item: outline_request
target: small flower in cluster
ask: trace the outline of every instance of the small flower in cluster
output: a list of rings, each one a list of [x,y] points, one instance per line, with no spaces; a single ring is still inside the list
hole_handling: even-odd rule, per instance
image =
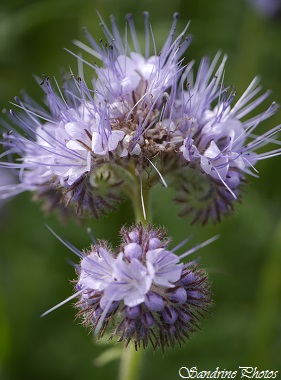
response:
[[[111,332],[110,339],[115,338],[119,341],[124,341],[126,346],[132,341],[136,349],[150,345],[154,348],[164,349],[177,343],[181,345],[198,327],[199,320],[210,304],[211,298],[209,282],[206,274],[195,261],[185,264],[179,261],[187,255],[210,242],[210,240],[178,257],[174,252],[177,247],[172,250],[168,249],[169,240],[167,240],[165,231],[161,229],[155,229],[149,224],[146,228],[139,224],[128,229],[123,227],[121,231],[122,243],[114,252],[105,242],[95,243],[91,248],[82,258],[78,271],[79,276],[76,286],[80,298],[76,306],[81,310],[77,313],[83,320],[84,324],[96,332],[100,338],[107,332]]]
[[[178,184],[178,194],[175,199],[183,206],[180,215],[193,214],[193,222],[201,221],[203,225],[210,219],[220,221],[221,215],[228,214],[233,210],[233,201],[241,199],[241,188],[245,181],[245,173],[257,177],[257,171],[254,166],[258,161],[281,154],[280,148],[274,149],[267,152],[256,152],[260,148],[270,143],[279,144],[273,136],[280,131],[280,125],[260,135],[255,134],[261,122],[273,115],[278,107],[274,102],[263,112],[245,120],[245,117],[269,96],[269,91],[256,97],[261,90],[258,78],[254,78],[239,100],[235,101],[235,93],[233,89],[224,87],[221,82],[224,71],[226,57],[224,57],[217,70],[213,72],[219,60],[219,53],[212,62],[205,58],[201,61],[195,81],[192,73],[187,75],[188,88],[183,95],[184,100],[181,110],[185,116],[180,127],[183,139],[182,144],[179,149],[182,154],[182,163]]]
[[[18,169],[20,182],[18,186],[0,189],[0,196],[12,195],[27,190],[37,192],[37,197],[46,196],[50,205],[63,201],[64,205],[75,204],[78,214],[88,209],[97,218],[107,210],[113,210],[124,194],[130,197],[136,187],[142,197],[142,187],[148,188],[159,182],[166,186],[177,183],[178,192],[175,198],[182,206],[180,215],[192,214],[192,222],[198,221],[204,224],[210,219],[218,220],[233,209],[233,203],[241,198],[241,187],[245,180],[245,174],[256,175],[255,164],[260,160],[281,154],[280,148],[260,152],[256,151],[270,143],[276,143],[274,136],[279,130],[278,126],[258,136],[257,130],[261,122],[271,116],[277,109],[275,104],[256,116],[245,117],[268,97],[269,92],[259,95],[261,88],[255,78],[240,99],[235,102],[235,91],[223,84],[226,56],[221,61],[218,53],[211,63],[206,57],[202,59],[196,74],[193,69],[194,62],[184,63],[183,56],[192,39],[186,35],[187,26],[177,37],[175,32],[179,14],[174,15],[173,25],[159,54],[156,50],[147,11],[144,15],[145,35],[145,45],[143,54],[138,40],[132,16],[126,16],[132,43],[121,36],[113,17],[111,17],[111,32],[101,18],[105,39],[98,42],[85,30],[86,35],[91,47],[76,41],[79,47],[100,62],[92,64],[78,54],[80,74],[76,79],[73,75],[64,81],[62,90],[56,82],[57,89],[52,86],[49,78],[44,78],[41,84],[46,96],[49,112],[26,96],[22,100],[16,99],[17,105],[24,113],[20,115],[11,110],[12,118],[22,130],[22,134],[7,123],[3,143],[5,150],[4,156],[18,155],[17,161],[0,163],[3,167]],[[89,65],[96,75],[89,87],[83,79],[82,63]]]

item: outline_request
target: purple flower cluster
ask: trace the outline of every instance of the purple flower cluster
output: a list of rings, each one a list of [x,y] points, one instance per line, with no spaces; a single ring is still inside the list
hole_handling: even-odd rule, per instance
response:
[[[151,344],[154,349],[159,348],[163,351],[168,346],[174,346],[177,341],[180,345],[198,326],[199,317],[210,303],[210,295],[209,284],[205,272],[199,268],[195,261],[184,264],[179,260],[195,250],[193,249],[180,256],[175,255],[173,250],[168,250],[167,246],[170,241],[166,239],[165,231],[161,229],[154,230],[150,225],[145,228],[140,224],[127,229],[123,227],[121,231],[122,241],[120,247],[113,251],[103,242],[93,245],[89,251],[83,256],[78,271],[79,277],[76,286],[80,299],[76,306],[80,309],[78,314],[82,317],[85,324],[95,330],[101,338],[109,327],[112,332],[110,338],[116,337],[118,341],[125,341],[126,346],[132,340],[137,350],[141,345],[145,347]]]
[[[193,68],[194,62],[184,65],[182,57],[192,39],[186,35],[186,28],[175,38],[175,30],[178,18],[175,13],[171,30],[161,51],[157,54],[148,19],[148,13],[144,13],[145,35],[145,54],[141,52],[132,16],[126,17],[134,48],[130,48],[128,40],[121,37],[113,16],[111,22],[112,32],[101,20],[106,42],[97,42],[92,36],[85,32],[91,47],[77,41],[78,46],[101,62],[100,66],[86,61],[78,54],[78,59],[92,68],[95,76],[91,86],[87,85],[82,75],[66,79],[62,91],[58,85],[55,91],[47,77],[41,84],[46,96],[49,110],[48,112],[26,97],[22,100],[15,98],[23,115],[11,111],[12,117],[24,133],[20,133],[7,124],[3,144],[6,152],[1,156],[17,154],[19,158],[13,162],[2,162],[1,166],[18,169],[20,182],[18,186],[0,189],[0,196],[12,195],[27,190],[49,197],[49,204],[55,204],[58,199],[63,199],[66,205],[75,203],[79,214],[84,210],[90,210],[95,217],[99,217],[105,210],[112,209],[125,192],[130,195],[129,178],[133,185],[147,188],[160,181],[166,186],[170,183],[177,183],[178,191],[175,199],[182,204],[181,215],[193,214],[193,221],[205,223],[210,219],[220,220],[221,214],[227,214],[233,209],[233,201],[239,199],[245,174],[256,175],[255,165],[258,161],[281,154],[280,147],[266,152],[257,150],[270,143],[276,143],[273,136],[280,130],[279,126],[258,135],[257,130],[261,122],[273,115],[277,108],[275,104],[256,116],[246,117],[269,96],[269,92],[259,95],[261,88],[256,77],[236,103],[235,91],[223,84],[223,80],[226,57],[220,58],[220,53],[210,62],[207,58],[203,58],[195,75]]]

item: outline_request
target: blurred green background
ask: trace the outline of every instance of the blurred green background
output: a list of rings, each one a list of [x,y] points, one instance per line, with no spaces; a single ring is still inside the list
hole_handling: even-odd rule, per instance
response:
[[[261,174],[261,179],[250,178],[242,204],[237,205],[232,217],[224,220],[221,225],[189,226],[188,220],[183,221],[177,217],[177,207],[171,202],[172,192],[159,187],[153,189],[153,206],[154,222],[166,227],[176,244],[192,233],[193,238],[189,247],[220,233],[222,238],[199,252],[202,265],[208,270],[213,284],[214,302],[212,313],[201,324],[202,329],[183,348],[168,350],[164,357],[160,352],[147,351],[140,378],[170,380],[179,378],[178,371],[181,366],[196,366],[200,369],[214,370],[218,365],[221,369],[236,370],[238,366],[250,366],[281,371],[281,157],[259,163],[257,167]],[[47,0],[43,1],[9,0],[0,3],[0,107],[8,109],[13,98],[22,88],[37,99],[42,99],[42,93],[32,76],[45,74],[59,78],[62,67],[77,72],[77,61],[62,48],[78,51],[72,43],[73,38],[85,41],[81,29],[85,25],[98,41],[102,35],[96,10],[107,20],[110,14],[114,14],[121,30],[124,30],[125,13],[133,12],[139,36],[143,36],[142,11],[149,11],[157,46],[161,47],[169,31],[173,13],[178,10],[181,14],[178,31],[191,19],[189,31],[195,38],[185,58],[200,60],[203,55],[213,56],[219,49],[228,54],[225,83],[236,85],[238,97],[256,74],[261,76],[264,89],[270,88],[273,94],[267,104],[274,100],[281,104],[281,19],[263,17],[244,0],[153,0],[130,1],[126,0]],[[90,225],[96,238],[109,239],[113,244],[118,242],[118,230],[123,223],[133,223],[133,215],[130,205],[125,202],[117,212],[98,221],[88,219],[79,224],[70,220],[63,224],[54,216],[44,216],[39,206],[31,201],[31,194],[23,194],[8,202],[0,212],[0,380],[66,380],[115,379],[118,367],[116,360],[103,367],[96,366],[96,359],[109,345],[96,344],[93,339],[75,320],[75,311],[69,303],[42,319],[41,313],[72,294],[71,280],[76,276],[70,262],[78,259],[46,229],[45,223],[80,249],[91,243],[85,229]],[[279,124],[281,120],[280,112],[261,126],[261,131]]]

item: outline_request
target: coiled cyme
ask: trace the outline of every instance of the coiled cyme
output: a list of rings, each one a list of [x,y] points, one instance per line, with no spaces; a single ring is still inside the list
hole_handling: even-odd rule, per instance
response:
[[[168,249],[169,241],[166,237],[166,231],[160,228],[155,230],[150,224],[146,227],[140,224],[127,228],[123,227],[121,231],[121,245],[113,251],[106,242],[99,242],[93,245],[89,251],[85,253],[78,268],[78,279],[76,288],[79,299],[76,305],[79,309],[78,316],[82,318],[84,324],[94,330],[100,339],[106,333],[111,333],[110,339],[116,338],[118,342],[124,341],[126,346],[132,341],[137,349],[151,345],[154,349],[159,348],[163,351],[170,346],[174,347],[177,342],[180,346],[196,329],[200,319],[206,311],[211,302],[210,284],[206,274],[195,261],[183,264],[181,259],[209,242],[204,243],[179,256],[173,252],[178,248]]]
[[[39,81],[45,93],[48,111],[26,96],[22,100],[16,98],[16,105],[23,113],[11,111],[12,122],[18,126],[13,128],[7,121],[3,122],[5,129],[3,144],[5,151],[2,156],[12,157],[15,153],[19,159],[11,162],[1,162],[1,166],[18,170],[20,184],[0,188],[0,197],[6,197],[28,190],[35,192],[36,198],[47,198],[47,204],[55,208],[61,200],[66,205],[75,205],[78,215],[88,210],[97,218],[106,211],[114,209],[116,204],[123,199],[123,195],[141,196],[141,187],[148,189],[159,181],[166,186],[176,183],[177,191],[175,199],[181,206],[181,216],[190,214],[193,222],[200,221],[203,225],[210,219],[220,221],[222,215],[232,212],[234,202],[241,199],[241,187],[245,182],[245,174],[257,176],[255,166],[257,162],[280,154],[281,150],[274,136],[280,129],[279,125],[259,135],[260,124],[275,113],[278,107],[274,103],[261,113],[248,115],[265,101],[270,92],[260,93],[261,87],[257,78],[252,81],[242,96],[236,101],[235,90],[223,84],[226,56],[221,59],[218,53],[212,61],[205,57],[201,61],[197,72],[193,70],[194,60],[185,65],[183,57],[192,39],[186,33],[187,27],[177,36],[175,32],[179,15],[175,13],[172,26],[159,53],[156,49],[147,11],[144,15],[145,37],[145,47],[141,50],[132,16],[128,15],[127,20],[131,43],[121,36],[113,16],[111,18],[111,29],[100,19],[105,40],[98,42],[85,30],[90,47],[80,42],[75,43],[91,56],[89,62],[78,54],[80,72],[78,78],[72,74],[64,80],[63,89],[56,83],[54,87],[47,76]],[[94,78],[88,85],[83,75],[82,64],[87,64],[93,70]],[[273,148],[266,151],[267,144],[272,144]],[[100,63],[91,64],[93,57]]]

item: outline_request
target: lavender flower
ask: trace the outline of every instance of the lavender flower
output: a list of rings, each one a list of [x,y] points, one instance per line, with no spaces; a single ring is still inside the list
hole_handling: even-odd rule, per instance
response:
[[[210,303],[210,289],[206,274],[195,261],[184,264],[179,260],[213,240],[204,243],[179,256],[174,253],[177,247],[171,250],[167,248],[169,241],[164,230],[160,229],[154,230],[150,224],[146,228],[139,224],[128,229],[123,227],[121,231],[122,242],[119,248],[113,251],[103,242],[96,243],[91,248],[82,258],[78,271],[78,280],[76,286],[80,299],[76,305],[80,310],[78,314],[83,318],[83,322],[97,333],[100,339],[109,328],[111,332],[110,339],[116,337],[118,341],[124,341],[127,346],[131,340],[137,350],[142,344],[145,348],[150,342],[154,349],[159,348],[163,351],[168,346],[174,346],[177,342],[181,345],[198,326],[199,318]]]
[[[25,109],[26,115],[17,116],[12,110],[12,115],[27,136],[22,135],[6,124],[6,129],[10,128],[9,132],[4,134],[4,146],[6,150],[6,156],[16,152],[21,158],[19,162],[2,163],[3,166],[19,169],[20,185],[4,189],[3,195],[13,195],[27,190],[36,192],[37,196],[43,194],[58,201],[63,198],[67,206],[70,202],[76,202],[78,214],[85,208],[90,209],[96,218],[106,208],[112,209],[114,202],[121,198],[114,193],[114,187],[119,185],[122,181],[116,180],[107,173],[106,162],[103,157],[92,152],[92,132],[97,129],[100,122],[100,110],[95,110],[93,104],[84,103],[76,98],[75,89],[69,96],[68,103],[65,98],[58,96],[53,90],[47,77],[41,84],[46,94],[52,115],[47,115],[45,111],[36,108],[27,100],[23,102],[16,98],[20,108]],[[66,94],[71,90],[65,88]],[[82,96],[82,89],[79,95]]]
[[[47,196],[50,204],[56,205],[61,199],[66,204],[76,204],[78,214],[89,209],[97,219],[104,211],[114,209],[116,203],[122,200],[124,194],[142,197],[142,187],[149,188],[158,182],[167,187],[169,183],[176,183],[179,191],[175,199],[182,204],[181,215],[193,214],[193,222],[199,221],[204,224],[210,219],[218,220],[233,209],[233,202],[241,199],[241,186],[245,181],[245,174],[256,175],[255,165],[258,161],[281,154],[280,148],[260,153],[256,150],[270,143],[277,143],[273,137],[279,130],[278,126],[258,136],[256,131],[260,124],[277,110],[275,103],[265,111],[249,119],[244,118],[265,100],[270,92],[258,96],[261,89],[256,78],[234,106],[235,91],[222,83],[226,57],[219,63],[219,53],[211,62],[203,57],[196,76],[193,71],[194,61],[184,66],[182,57],[191,40],[186,35],[186,28],[175,38],[175,30],[178,18],[176,13],[169,35],[159,54],[157,54],[148,19],[148,13],[144,13],[145,37],[145,51],[142,55],[131,14],[127,17],[133,48],[130,48],[128,40],[121,37],[113,17],[111,17],[111,32],[101,19],[106,42],[98,42],[85,30],[86,35],[91,47],[76,41],[79,47],[100,61],[102,65],[92,64],[77,54],[80,65],[80,75],[76,80],[73,76],[64,82],[63,91],[57,85],[57,93],[46,77],[41,84],[47,98],[49,112],[45,111],[27,97],[22,101],[15,99],[25,115],[18,115],[12,110],[12,115],[25,135],[6,125],[8,132],[4,134],[5,155],[10,156],[15,153],[20,157],[17,162],[1,163],[5,167],[18,169],[20,181],[18,186],[0,190],[3,196],[12,195],[27,190],[34,191],[38,196]],[[96,74],[91,86],[86,85],[80,63],[88,64]]]
[[[233,201],[241,199],[241,186],[245,181],[245,174],[257,176],[257,171],[254,167],[257,161],[281,154],[280,148],[260,153],[255,151],[271,143],[280,144],[272,136],[279,132],[280,125],[258,136],[255,133],[261,122],[273,115],[279,107],[274,103],[263,112],[246,120],[247,115],[264,101],[269,95],[269,91],[256,97],[262,88],[258,84],[258,78],[254,79],[239,100],[233,105],[235,94],[233,89],[224,87],[221,81],[225,65],[226,57],[224,57],[216,72],[213,74],[219,58],[219,53],[210,64],[206,57],[201,61],[196,79],[193,83],[193,72],[187,74],[188,89],[183,95],[184,101],[181,106],[181,111],[186,120],[179,126],[183,140],[179,149],[182,153],[183,161],[187,168],[183,170],[179,187],[180,191],[175,200],[186,206],[181,210],[181,215],[193,213],[193,222],[200,220],[204,225],[210,219],[220,220],[221,214],[228,214],[233,208]]]
[[[150,32],[147,12],[144,16],[145,24],[146,42],[145,57],[141,54],[137,39],[132,17],[128,15],[128,21],[136,52],[130,51],[127,40],[122,41],[113,18],[111,19],[113,35],[103,23],[103,31],[109,43],[99,45],[86,31],[87,36],[95,50],[91,50],[94,56],[102,60],[102,67],[88,63],[96,73],[93,89],[89,88],[81,77],[65,80],[63,91],[57,86],[57,93],[52,87],[49,78],[44,78],[41,84],[46,96],[49,111],[44,110],[26,96],[23,101],[17,98],[18,107],[26,113],[21,116],[11,111],[14,120],[22,130],[23,134],[19,133],[7,123],[3,142],[6,152],[1,156],[16,154],[21,158],[17,162],[1,163],[3,167],[16,168],[19,172],[20,184],[15,187],[2,189],[2,196],[13,195],[27,190],[52,196],[60,194],[66,204],[77,203],[77,213],[89,208],[97,218],[105,209],[112,209],[115,202],[121,199],[119,188],[124,181],[124,172],[117,168],[122,167],[129,176],[136,171],[140,177],[144,169],[151,165],[150,159],[159,151],[165,148],[155,141],[163,140],[163,132],[157,124],[171,108],[175,99],[177,83],[181,70],[179,59],[189,44],[189,40],[185,39],[185,30],[174,41],[174,33],[178,15],[174,16],[174,21],[170,34],[159,55],[154,50],[154,55],[150,56]]]

